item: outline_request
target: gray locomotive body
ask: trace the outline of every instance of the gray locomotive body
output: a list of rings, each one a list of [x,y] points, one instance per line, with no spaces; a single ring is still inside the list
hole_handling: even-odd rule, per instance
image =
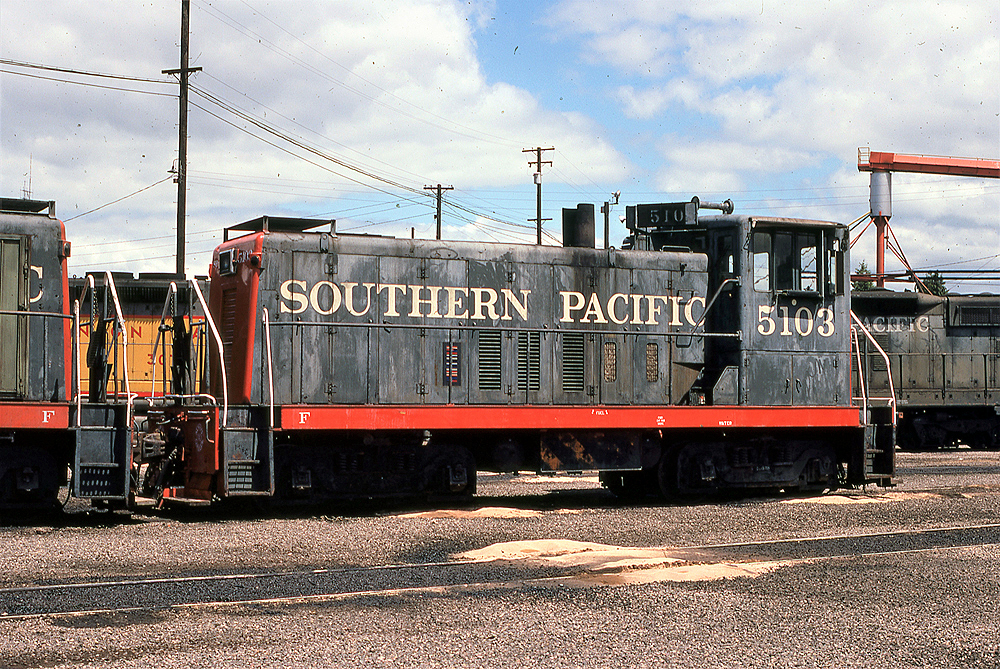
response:
[[[876,410],[852,405],[845,227],[834,223],[719,215],[671,226],[637,224],[622,250],[413,240],[306,231],[317,222],[266,217],[236,227],[244,233],[217,248],[211,272],[209,310],[219,329],[208,395],[221,399],[204,423],[217,458],[184,456],[184,475],[160,476],[164,496],[207,498],[254,494],[306,499],[404,492],[474,492],[476,470],[599,471],[606,485],[619,494],[703,492],[733,488],[820,488],[892,480],[892,427]],[[176,409],[166,409],[150,423],[151,443],[168,444],[167,426],[186,420]]]
[[[54,203],[4,198],[0,215],[0,507],[46,507],[54,505],[58,488],[66,482],[66,471],[72,453],[73,439],[68,429],[70,420],[69,399],[71,395],[70,328],[67,304],[66,262],[70,249],[62,224],[54,215]]]
[[[703,254],[623,251],[398,239],[309,232],[294,229],[314,222],[267,219],[268,229],[236,240],[217,254],[212,280],[213,309],[219,309],[222,338],[227,348],[226,383],[234,404],[275,405],[274,485],[280,496],[313,498],[341,494],[388,494],[438,486],[440,492],[473,491],[475,469],[565,471],[638,468],[659,459],[656,418],[609,417],[610,410],[696,403],[691,391],[704,366],[704,339],[696,334],[706,303],[708,258]]]
[[[587,249],[390,239],[343,235],[272,233],[264,237],[258,309],[270,309],[276,404],[503,404],[568,405],[677,404],[685,398],[704,361],[703,339],[689,336],[704,313],[708,260],[703,254],[599,251]],[[248,399],[262,402],[266,392],[259,382]]]
[[[1000,296],[987,294],[962,296],[952,295],[942,297],[908,292],[869,291],[854,293],[853,308],[888,354],[899,405],[899,447],[910,450],[932,450],[965,444],[975,448],[1000,448]],[[862,359],[867,368],[876,369],[885,364],[881,357],[873,355],[869,349]]]

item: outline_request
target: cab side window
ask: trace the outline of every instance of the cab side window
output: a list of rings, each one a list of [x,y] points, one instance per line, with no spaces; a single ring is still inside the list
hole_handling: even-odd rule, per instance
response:
[[[821,235],[817,232],[756,231],[753,236],[753,277],[754,289],[761,292],[776,291],[794,291],[819,292],[822,286]],[[836,256],[832,260],[836,264]]]
[[[764,232],[755,232],[753,235],[752,247],[753,261],[753,282],[754,290],[761,292],[770,292],[771,288],[771,274],[770,270],[771,248],[771,234]]]

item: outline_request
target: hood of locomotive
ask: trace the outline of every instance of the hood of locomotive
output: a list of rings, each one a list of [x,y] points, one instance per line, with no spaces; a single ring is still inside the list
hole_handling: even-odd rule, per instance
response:
[[[478,329],[628,333],[694,332],[706,305],[708,286],[708,258],[704,253],[644,251],[405,239],[309,232],[258,232],[221,244],[213,257],[210,307],[222,334],[231,402],[266,401],[271,390],[265,384],[268,363],[275,369],[274,394],[278,402],[334,402],[338,401],[381,402],[404,401],[406,396],[375,392],[351,394],[352,386],[376,383],[372,379],[333,383],[328,379],[373,353],[367,344],[355,351],[352,347],[361,330],[376,330],[383,371],[391,366],[401,374],[404,364],[385,364],[399,347],[421,346],[420,339],[406,340],[402,333],[416,326],[427,326],[432,341],[439,331],[469,332]],[[702,338],[691,336],[675,354],[674,362],[694,370],[692,380],[704,361]],[[429,371],[439,354],[426,353],[427,386],[439,375]],[[270,350],[262,332],[265,317],[270,321]],[[413,401],[435,401],[432,390]],[[270,364],[262,355],[270,351]]]
[[[255,349],[255,341],[258,329],[258,292],[261,273],[263,268],[262,251],[265,234],[256,232],[225,242],[214,250],[210,271],[209,309],[219,331],[223,346],[222,356],[230,402],[249,402],[254,359],[259,359],[260,349]],[[223,391],[222,372],[214,362],[218,359],[214,341],[210,340],[213,351],[210,360],[210,387],[213,394],[220,397]]]

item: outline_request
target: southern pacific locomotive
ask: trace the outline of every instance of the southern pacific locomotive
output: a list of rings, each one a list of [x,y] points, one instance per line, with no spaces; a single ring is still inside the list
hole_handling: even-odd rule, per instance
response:
[[[852,398],[847,228],[831,222],[731,215],[731,204],[700,206],[724,209],[724,215],[700,216],[696,202],[628,207],[630,235],[622,249],[593,249],[593,209],[564,210],[564,247],[410,240],[311,231],[317,221],[266,217],[232,228],[213,256],[207,301],[194,281],[184,301],[170,290],[152,360],[169,344],[172,362],[148,387],[94,393],[128,371],[117,369],[116,337],[90,338],[90,405],[71,394],[62,397],[70,433],[78,412],[91,418],[78,423],[74,477],[99,470],[107,475],[104,488],[74,484],[73,493],[128,507],[138,494],[166,502],[256,497],[314,501],[341,496],[475,492],[476,470],[599,471],[606,486],[622,496],[659,492],[669,496],[729,489],[821,489],[843,485],[890,484],[894,473],[893,408]],[[111,334],[126,331],[113,315],[102,320]],[[79,445],[87,425],[101,437]],[[19,444],[19,427],[0,425]]]
[[[949,296],[941,297],[910,292],[867,291],[853,294],[853,309],[869,328],[875,339],[887,353],[898,404],[898,446],[910,450],[933,450],[965,444],[974,448],[1000,449],[1000,295]],[[886,365],[880,355],[868,355],[871,348],[866,341],[862,346],[864,364],[874,371],[883,371]],[[877,392],[886,392],[887,375],[875,373],[873,377]]]

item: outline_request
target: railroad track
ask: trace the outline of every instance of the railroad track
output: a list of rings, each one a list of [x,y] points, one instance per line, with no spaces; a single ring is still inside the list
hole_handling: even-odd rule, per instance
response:
[[[563,566],[540,559],[518,560],[480,559],[307,570],[179,576],[76,582],[19,587],[0,588],[0,620],[109,614],[233,606],[285,605],[407,593],[427,593],[565,583],[586,573],[585,568]],[[673,566],[725,564],[788,564],[952,550],[1000,544],[1000,523],[854,535],[827,536],[740,543],[661,548]]]

